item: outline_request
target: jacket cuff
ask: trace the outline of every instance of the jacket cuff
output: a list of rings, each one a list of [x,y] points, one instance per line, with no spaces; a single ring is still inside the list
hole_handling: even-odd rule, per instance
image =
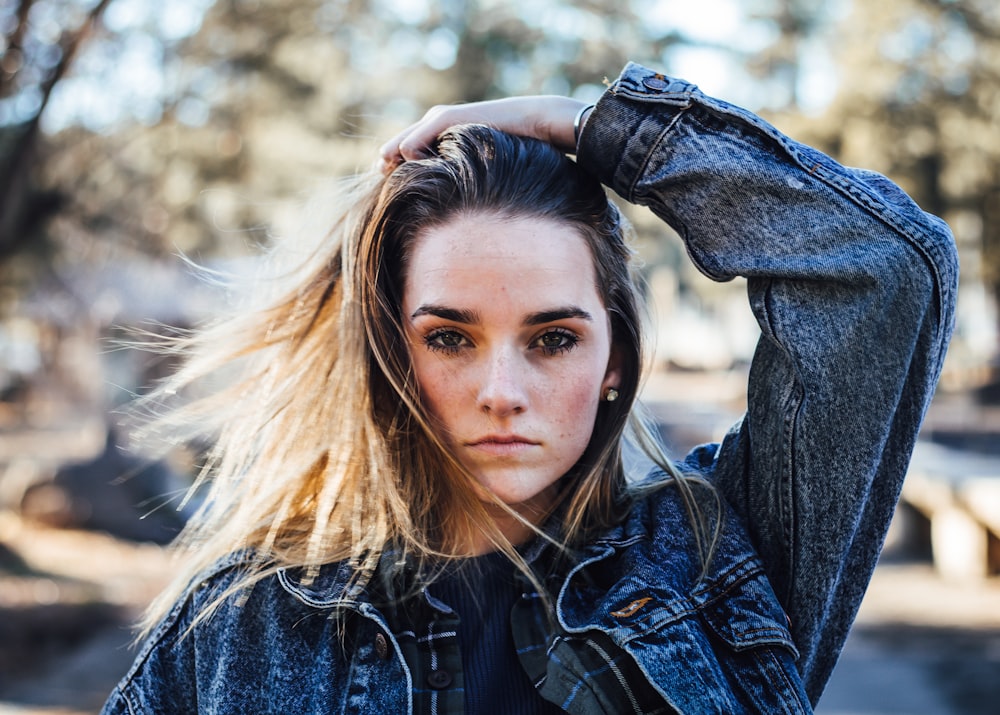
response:
[[[665,130],[682,111],[691,106],[693,95],[701,93],[696,86],[683,80],[672,78],[630,61],[615,81],[609,86],[588,117],[580,136],[577,149],[577,160],[580,165],[625,199],[632,201],[632,189],[641,172],[645,156],[659,143]]]

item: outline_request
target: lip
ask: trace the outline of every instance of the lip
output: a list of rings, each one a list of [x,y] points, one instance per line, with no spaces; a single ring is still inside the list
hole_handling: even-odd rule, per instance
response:
[[[492,434],[467,442],[466,446],[489,455],[498,456],[515,456],[541,444],[520,435]]]

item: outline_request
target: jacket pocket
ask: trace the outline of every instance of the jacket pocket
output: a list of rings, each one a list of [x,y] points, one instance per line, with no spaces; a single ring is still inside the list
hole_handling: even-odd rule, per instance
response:
[[[736,652],[763,645],[784,647],[797,659],[798,653],[790,634],[788,618],[779,604],[772,588],[763,573],[757,572],[721,594],[715,595],[699,609],[701,617],[715,635]]]
[[[707,603],[699,611],[699,616],[732,695],[745,712],[758,712],[799,714],[812,712],[796,663],[798,653],[789,631],[787,618],[764,575],[758,574],[744,581],[723,595]]]

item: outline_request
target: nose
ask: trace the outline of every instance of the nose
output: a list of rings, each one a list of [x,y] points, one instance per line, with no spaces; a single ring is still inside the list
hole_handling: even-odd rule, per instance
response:
[[[502,417],[523,412],[528,405],[528,395],[525,383],[525,366],[520,364],[514,349],[501,347],[490,353],[478,396],[479,408],[496,417]]]

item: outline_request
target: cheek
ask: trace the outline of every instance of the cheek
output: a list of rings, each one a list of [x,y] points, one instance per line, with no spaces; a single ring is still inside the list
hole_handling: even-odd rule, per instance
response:
[[[591,437],[599,403],[599,383],[595,383],[591,376],[570,382],[563,381],[550,396],[548,413],[552,424],[557,427],[560,437],[579,447],[581,452],[585,448]]]
[[[435,355],[423,355],[412,359],[412,363],[422,405],[430,416],[447,432],[457,429],[460,416],[475,408],[475,387],[466,371]]]
[[[455,380],[449,379],[445,371],[433,361],[423,357],[412,359],[414,372],[423,404],[432,412],[436,412],[439,404],[447,404],[452,396],[448,392],[454,389]]]

